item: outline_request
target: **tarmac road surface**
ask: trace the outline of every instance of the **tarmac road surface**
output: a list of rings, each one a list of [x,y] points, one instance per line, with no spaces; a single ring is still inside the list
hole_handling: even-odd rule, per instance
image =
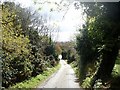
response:
[[[49,79],[45,81],[42,85],[38,86],[38,88],[81,88],[79,86],[79,82],[77,82],[77,79],[73,70],[71,66],[67,64],[64,60],[60,60],[61,68],[49,78]]]

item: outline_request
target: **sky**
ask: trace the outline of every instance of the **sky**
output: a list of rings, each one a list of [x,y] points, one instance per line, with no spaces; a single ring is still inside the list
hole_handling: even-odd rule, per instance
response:
[[[81,28],[81,26],[84,22],[84,20],[82,18],[82,9],[75,9],[74,4],[76,2],[72,2],[73,1],[75,0],[71,0],[71,4],[65,0],[62,2],[61,6],[59,6],[58,8],[58,6],[54,4],[55,3],[59,4],[61,0],[36,0],[37,2],[37,3],[35,6],[33,1],[35,0],[14,0],[14,1],[21,3],[22,5],[22,7],[28,7],[39,8],[37,7],[43,8],[40,11],[40,13],[44,16],[48,17],[49,19],[49,23],[51,26],[52,24],[54,28],[57,32],[52,33],[53,35],[53,37],[52,37],[54,41],[58,41],[63,42],[70,41],[72,37],[74,37],[77,32],[77,28],[80,26]],[[39,4],[38,4],[39,2],[38,1],[42,2],[46,1],[51,2],[53,3],[46,3],[42,6]],[[69,5],[69,9],[66,7],[63,5]],[[50,10],[52,7],[53,11],[51,13]],[[63,10],[58,10],[59,7]],[[67,8],[68,10],[66,14],[66,12]],[[11,0],[12,2],[13,0]],[[69,1],[70,1],[70,0],[67,0]],[[63,17],[64,15],[64,19]]]

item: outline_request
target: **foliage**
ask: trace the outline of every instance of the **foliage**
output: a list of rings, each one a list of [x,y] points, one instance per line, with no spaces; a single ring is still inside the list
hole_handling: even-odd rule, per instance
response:
[[[62,49],[61,56],[62,54],[62,59],[65,59],[63,60],[67,59],[67,62],[70,63],[76,60],[77,56],[76,51],[74,45],[75,47],[75,42],[73,41],[69,41],[71,42],[61,42],[60,44]]]
[[[80,75],[80,77],[79,77],[82,84],[82,80],[85,79],[86,73],[87,71],[86,70],[87,64],[92,62],[94,59],[96,55],[96,52],[95,47],[94,49],[91,41],[91,38],[89,38],[89,35],[87,30],[86,29],[82,29],[84,30],[81,30],[82,36],[77,36],[77,40],[76,44],[77,42],[76,50],[77,50],[80,57],[79,62],[79,67],[80,71],[79,69]]]
[[[119,64],[115,64],[115,65],[112,72],[112,76],[115,77],[120,76],[120,65]]]
[[[65,59],[63,60],[67,59],[67,52],[64,50],[62,50],[62,54],[60,55],[62,55],[62,59]]]
[[[74,71],[78,79],[79,77],[79,72],[78,65],[78,61],[74,61],[70,63],[70,64]]]
[[[116,64],[120,64],[120,54],[119,54],[116,61]]]
[[[55,72],[60,68],[60,64],[54,67],[50,68],[42,73],[42,74],[37,75],[36,77],[32,77],[31,79],[27,80],[23,81],[25,82],[17,83],[17,84],[12,86],[11,88],[10,86],[10,89],[15,88],[23,88],[21,89],[26,88],[36,88],[38,85],[39,84],[43,82],[45,80],[51,75]]]
[[[81,86],[84,88],[90,88],[90,84],[91,78],[89,77],[87,77],[84,81]]]
[[[97,79],[99,80],[96,80],[96,82],[94,86],[94,88],[98,88],[96,89],[100,88],[104,88],[102,87],[102,83],[101,79]]]
[[[21,34],[22,30],[20,22],[18,22],[18,16],[16,16],[16,12],[14,10],[15,7],[14,3],[7,3],[7,2],[2,5],[2,26],[3,34],[2,32],[3,38],[3,43],[2,47],[3,51],[1,52],[3,52],[2,59],[3,59],[2,66],[3,70],[2,73],[3,81],[2,79],[3,83],[3,87],[4,86],[8,87],[10,83],[10,85],[11,85],[16,82],[23,80],[24,80],[29,77],[31,76],[32,68],[31,62],[30,61],[28,57],[30,53],[29,44],[30,41],[29,41],[28,37]],[[13,6],[13,9],[11,9],[11,6]]]
[[[43,28],[39,29],[38,27],[40,26],[44,27],[44,20],[43,18],[38,15],[40,14],[33,12],[35,11],[31,11],[31,9],[23,8],[19,5],[17,5],[13,2],[3,2],[2,7],[2,29],[3,31],[2,35],[3,39],[2,49],[2,75],[3,79],[2,82],[2,86],[6,88],[18,82],[21,82],[25,80],[31,78],[29,77],[35,76],[43,72],[48,68],[46,67],[52,67],[56,66],[58,62],[58,58],[55,51],[55,47],[54,43],[49,42],[50,37],[45,35],[44,34],[45,29]],[[50,59],[50,63],[49,61]]]
[[[62,52],[61,45],[58,43],[56,43],[55,48],[57,54],[60,55]]]
[[[120,33],[119,29],[120,19],[119,17],[120,13],[119,8],[120,10],[119,3],[85,3],[81,4],[84,6],[84,13],[88,14],[87,15],[87,19],[85,25],[83,25],[83,28],[79,30],[80,34],[76,37],[76,45],[77,43],[76,49],[80,57],[79,62],[79,75],[80,73],[79,77],[82,84],[84,86],[88,85],[89,86],[84,80],[84,79],[89,81],[89,79],[87,77],[87,73],[91,72],[89,68],[93,69],[95,68],[97,69],[93,70],[91,76],[93,76],[92,82],[90,86],[92,86],[93,87],[96,82],[94,82],[98,79],[101,79],[103,84],[104,83],[105,83],[110,76],[111,76],[112,70],[115,64],[116,58],[118,56],[119,44],[119,39]],[[99,64],[97,65],[94,63],[98,62]],[[92,65],[89,65],[90,64]],[[93,66],[95,67],[92,67]]]

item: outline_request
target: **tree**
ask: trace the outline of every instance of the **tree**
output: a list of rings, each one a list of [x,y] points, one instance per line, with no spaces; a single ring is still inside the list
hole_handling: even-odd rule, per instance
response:
[[[8,86],[20,81],[25,80],[25,79],[30,77],[31,75],[32,70],[32,66],[30,60],[29,61],[28,57],[30,53],[29,46],[29,42],[30,42],[27,36],[24,36],[22,33],[21,22],[19,22],[19,20],[15,10],[15,4],[11,2],[4,2],[2,5],[2,29],[3,31],[2,36],[3,40],[2,49],[2,75],[3,79],[2,80],[2,84],[4,87],[8,87]]]
[[[7,88],[8,87],[18,82],[22,82],[24,80],[28,79],[33,76],[35,76],[43,72],[48,67],[54,67],[58,61],[57,58],[58,58],[56,54],[55,53],[55,48],[54,44],[51,39],[51,43],[49,42],[50,38],[48,35],[44,34],[46,30],[46,28],[48,29],[50,28],[46,27],[44,21],[47,19],[43,19],[38,13],[31,11],[31,9],[23,8],[19,5],[17,5],[13,2],[3,2],[2,7],[2,31],[3,29],[2,38],[3,36],[2,45],[2,75],[3,79],[2,82],[2,86]]]
[[[61,45],[58,43],[56,43],[55,48],[57,54],[60,55],[62,52]]]
[[[87,19],[85,27],[79,32],[82,32],[82,36],[80,37],[79,35],[77,38],[77,50],[81,58],[80,59],[80,65],[82,65],[79,70],[85,70],[81,68],[83,65],[83,68],[88,66],[87,65],[91,62],[94,66],[94,62],[98,61],[100,62],[98,68],[94,71],[95,75],[95,76],[92,81],[93,81],[91,85],[92,86],[94,85],[96,80],[99,79],[101,79],[103,83],[104,82],[106,81],[106,78],[110,77],[112,71],[115,64],[116,56],[117,58],[119,48],[118,46],[120,33],[119,28],[120,28],[119,25],[120,19],[119,17],[120,13],[119,9],[120,9],[119,3],[83,3],[83,5],[87,8],[83,11],[87,14]],[[83,80],[86,76],[85,71],[83,71],[83,73],[80,71],[81,75],[82,73],[84,77],[82,77]],[[81,57],[85,56],[84,57],[84,58]],[[85,63],[82,63],[83,62]]]

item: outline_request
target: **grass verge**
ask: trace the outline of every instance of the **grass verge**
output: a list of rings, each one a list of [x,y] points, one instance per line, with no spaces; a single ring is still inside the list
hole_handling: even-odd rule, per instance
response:
[[[73,69],[77,78],[79,78],[78,72],[78,68],[76,64],[76,62],[72,61],[74,62],[70,63],[70,65]]]
[[[49,69],[50,70],[44,71],[44,72],[40,74],[35,77],[32,77],[31,79],[23,81],[24,82],[18,83],[15,85],[10,87],[9,89],[14,88],[35,88],[42,83],[44,82],[42,81],[44,81],[50,76],[54,73],[60,68],[60,64],[58,64],[58,65],[54,67]]]

